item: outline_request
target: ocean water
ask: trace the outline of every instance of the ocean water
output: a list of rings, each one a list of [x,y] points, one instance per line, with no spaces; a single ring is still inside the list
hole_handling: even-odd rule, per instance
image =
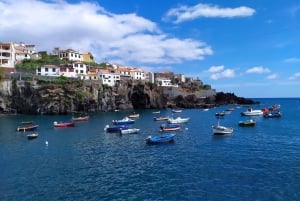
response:
[[[129,134],[125,135],[105,133],[103,128],[113,120],[122,118],[133,111],[129,111],[91,114],[91,119],[86,122],[77,122],[75,128],[53,128],[53,121],[68,121],[72,116],[40,116],[20,115],[0,116],[0,200],[14,201],[25,200],[160,200],[189,200],[194,201],[207,200],[247,200],[251,201],[300,200],[300,99],[256,99],[262,103],[253,107],[258,109],[280,103],[283,116],[280,118],[266,119],[262,117],[254,117],[257,123],[255,127],[247,128],[238,126],[238,121],[250,118],[241,116],[239,112],[246,111],[245,107],[238,108],[230,114],[220,119],[220,124],[234,128],[234,134],[227,136],[213,136],[211,126],[217,123],[215,113],[236,106],[231,105],[215,108],[205,111],[198,109],[187,109],[173,116],[190,117],[190,121],[184,125],[182,130],[176,134],[175,142],[171,143],[151,146],[145,144],[145,138],[150,135],[160,135],[159,126],[162,122],[153,121],[153,117],[171,115],[171,109],[161,110],[161,114],[153,114],[153,110],[136,110],[140,115],[133,126],[142,130],[139,134]],[[15,132],[17,126],[20,122],[30,120],[40,125],[37,130],[39,137],[30,141],[26,137],[27,132]]]

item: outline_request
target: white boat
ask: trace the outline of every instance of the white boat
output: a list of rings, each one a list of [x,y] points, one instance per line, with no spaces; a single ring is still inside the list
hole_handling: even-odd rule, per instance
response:
[[[246,116],[256,116],[263,115],[263,111],[261,110],[255,110],[251,108],[248,109],[248,110],[241,113],[241,115]]]
[[[137,128],[130,128],[125,130],[121,129],[120,132],[120,134],[128,134],[137,133],[141,130]]]
[[[185,118],[178,117],[174,119],[174,117],[173,119],[172,117],[168,119],[167,122],[172,124],[176,123],[174,124],[179,123],[183,123],[188,122],[190,118],[189,117]]]
[[[228,127],[222,126],[219,124],[219,120],[218,122],[218,125],[213,125],[212,127],[214,135],[222,135],[231,134],[233,133],[233,129],[232,127]]]

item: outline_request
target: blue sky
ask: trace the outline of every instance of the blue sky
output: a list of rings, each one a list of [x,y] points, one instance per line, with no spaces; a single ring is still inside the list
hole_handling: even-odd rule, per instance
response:
[[[27,43],[36,45],[38,51],[46,50],[51,52],[55,46],[62,49],[69,48],[81,51],[89,51],[93,53],[97,62],[106,61],[123,65],[137,67],[154,72],[171,71],[202,80],[205,84],[209,84],[217,91],[234,93],[238,96],[250,98],[263,97],[300,97],[300,2],[296,0],[234,0],[230,1],[226,0],[197,1],[191,0],[176,1],[122,0],[74,1],[30,0],[0,0],[0,41],[5,42],[10,41]]]

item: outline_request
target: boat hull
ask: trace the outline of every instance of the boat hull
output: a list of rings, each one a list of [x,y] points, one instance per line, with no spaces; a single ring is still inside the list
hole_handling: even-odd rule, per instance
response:
[[[86,117],[73,117],[72,120],[75,121],[88,121],[89,120],[89,116],[84,116]]]
[[[181,129],[181,126],[178,124],[162,124],[160,127],[161,131],[168,132],[173,131],[177,131]]]
[[[214,135],[223,135],[232,134],[233,132],[233,128],[229,127],[219,126],[212,126],[213,131]]]
[[[20,131],[24,131],[22,132],[29,131],[33,131],[37,129],[38,127],[38,125],[33,125],[29,126],[25,126],[19,127],[15,130]]]
[[[150,136],[146,138],[146,143],[152,145],[157,144],[161,144],[166,143],[173,142],[176,135],[177,134],[168,134],[170,135],[158,136]]]
[[[28,134],[27,136],[28,140],[36,139],[38,136],[38,134],[34,133],[32,134]]]
[[[74,127],[75,126],[75,122],[60,123],[54,122],[54,127],[61,127],[59,128],[68,127]]]
[[[120,130],[120,134],[132,134],[137,133],[141,130],[136,128],[132,128],[130,129],[124,129],[126,130],[122,129]]]
[[[126,130],[129,129],[128,125],[111,125],[113,126],[106,125],[104,129],[106,132],[111,133],[118,133],[122,130]]]

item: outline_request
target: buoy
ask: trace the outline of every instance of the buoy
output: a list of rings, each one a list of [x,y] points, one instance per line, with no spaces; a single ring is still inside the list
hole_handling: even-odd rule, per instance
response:
[[[47,147],[48,145],[48,141],[46,139],[45,144]]]

